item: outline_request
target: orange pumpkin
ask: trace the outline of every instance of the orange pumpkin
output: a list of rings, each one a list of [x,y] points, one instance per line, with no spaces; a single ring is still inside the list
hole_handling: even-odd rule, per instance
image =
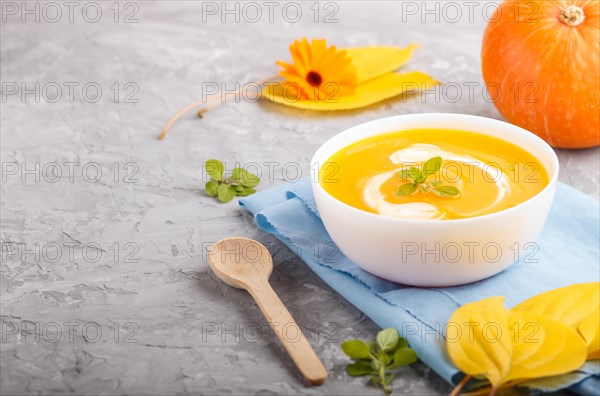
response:
[[[483,38],[482,55],[482,69],[489,96],[500,112],[508,121],[535,133],[553,146],[561,148],[582,148],[600,145],[600,0],[548,0],[534,1],[530,0],[512,1],[507,0],[500,5],[490,19]]]

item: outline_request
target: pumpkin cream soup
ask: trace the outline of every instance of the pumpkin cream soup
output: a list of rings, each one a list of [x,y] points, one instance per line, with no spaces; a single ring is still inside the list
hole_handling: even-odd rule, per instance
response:
[[[386,216],[410,219],[456,219],[480,216],[509,208],[527,200],[542,190],[548,183],[547,171],[533,155],[515,145],[500,139],[473,132],[435,129],[417,129],[379,135],[355,143],[334,154],[321,168],[319,174],[320,185],[332,196],[353,207]]]

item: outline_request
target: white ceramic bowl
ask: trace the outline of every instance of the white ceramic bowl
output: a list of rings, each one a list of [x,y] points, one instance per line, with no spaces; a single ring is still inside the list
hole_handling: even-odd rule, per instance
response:
[[[396,116],[372,121],[347,129],[325,142],[317,151],[311,160],[311,169],[316,170],[334,154],[352,143],[380,134],[418,128],[436,128],[472,131],[506,140],[526,150],[535,156],[549,173],[549,183],[543,190],[533,197],[509,209],[473,218],[445,220],[412,220],[387,217],[357,209],[336,199],[324,190],[316,177],[312,177],[314,195],[321,218],[331,238],[348,258],[367,271],[382,278],[405,284],[419,286],[452,286],[484,279],[505,269],[517,261],[522,254],[529,254],[536,249],[535,242],[545,222],[555,193],[559,168],[558,159],[552,148],[536,135],[514,125],[493,119],[468,115],[436,113],[426,113]]]

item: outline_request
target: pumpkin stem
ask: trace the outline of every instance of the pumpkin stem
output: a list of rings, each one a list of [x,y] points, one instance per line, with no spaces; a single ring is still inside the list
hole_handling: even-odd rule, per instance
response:
[[[573,27],[578,25],[584,21],[585,17],[584,11],[579,7],[574,5],[570,5],[562,12],[560,16],[560,20],[565,24],[569,26]]]

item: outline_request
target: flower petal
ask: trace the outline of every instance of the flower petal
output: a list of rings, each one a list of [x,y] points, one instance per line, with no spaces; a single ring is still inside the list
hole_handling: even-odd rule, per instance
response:
[[[428,75],[417,71],[400,74],[396,73],[389,73],[368,81],[356,87],[353,93],[343,96],[332,90],[330,96],[318,101],[310,100],[301,100],[298,96],[297,89],[287,88],[283,81],[276,84],[269,84],[262,90],[262,96],[274,102],[293,107],[312,110],[347,110],[360,108],[403,94],[414,94],[420,90],[431,88],[440,83]],[[347,92],[344,86],[338,87],[338,92]]]
[[[346,53],[352,60],[357,72],[358,80],[359,84],[379,76],[396,70],[408,62],[412,56],[414,49],[418,48],[419,44],[411,44],[405,48],[390,46],[375,46],[365,47],[345,48]]]

